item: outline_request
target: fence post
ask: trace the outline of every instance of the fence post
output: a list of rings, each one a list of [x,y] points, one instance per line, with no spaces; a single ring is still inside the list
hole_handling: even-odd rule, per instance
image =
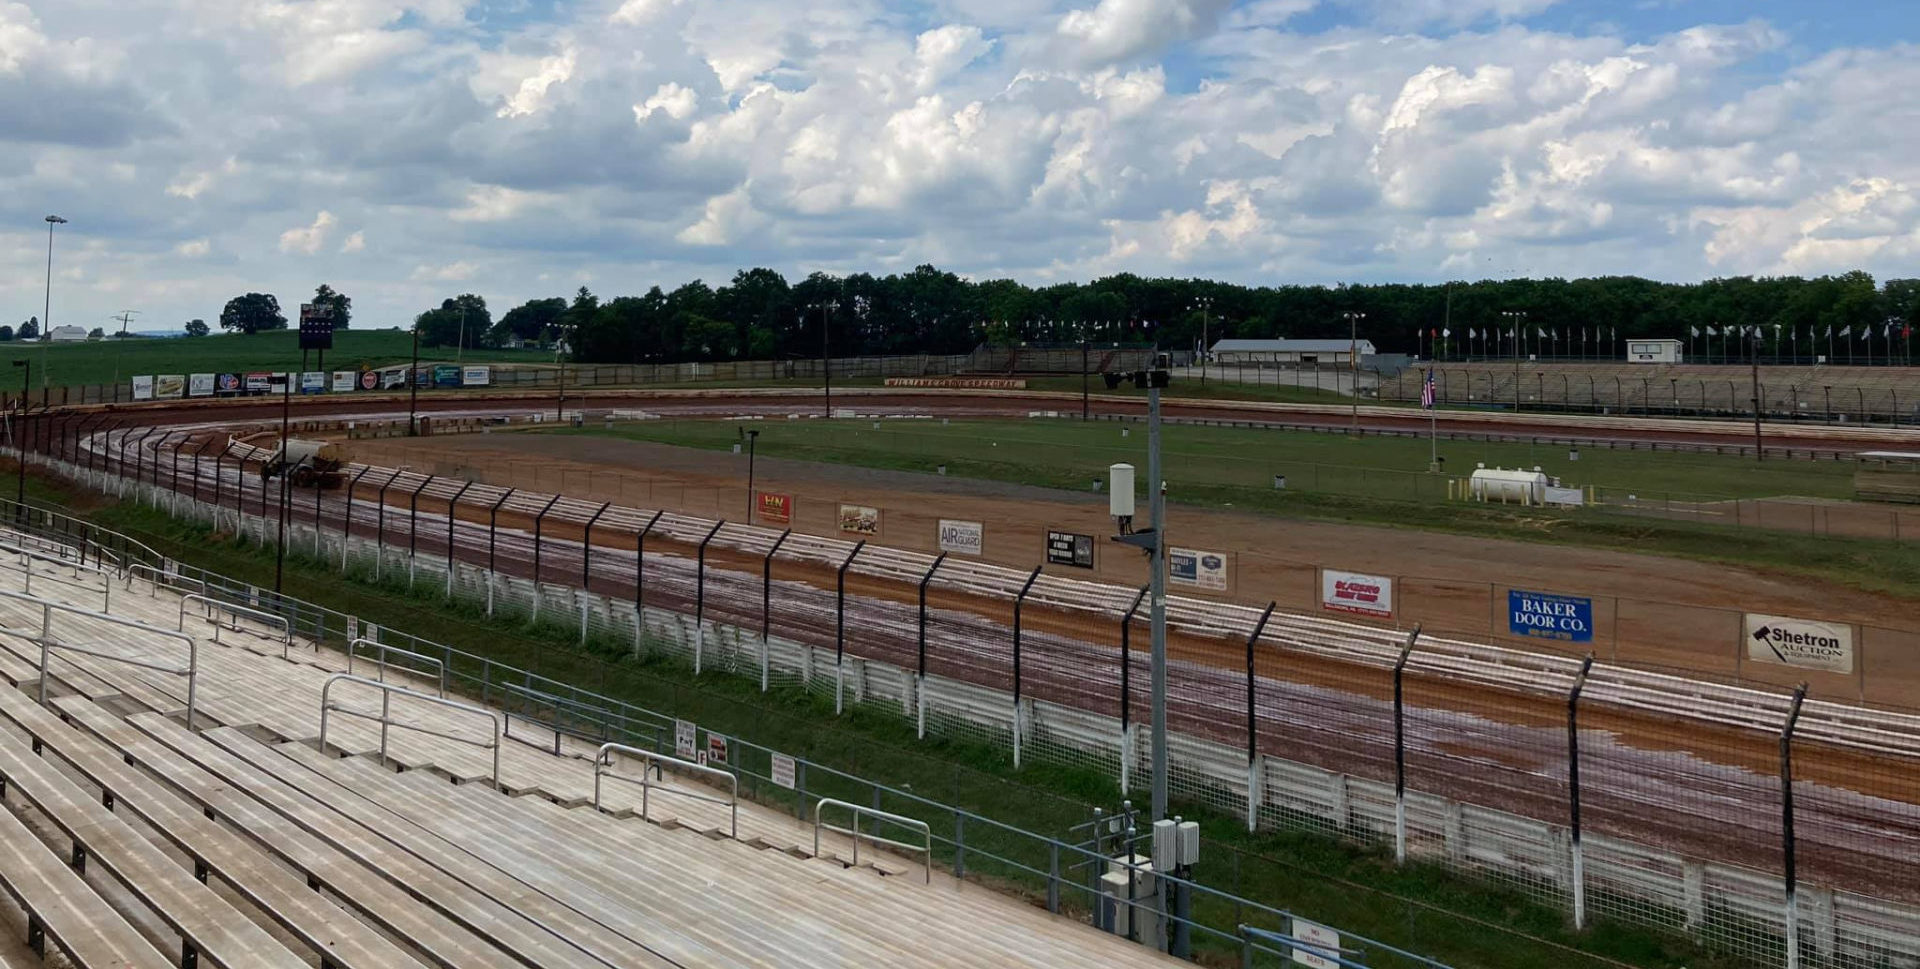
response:
[[[1120,630],[1120,665],[1121,669],[1120,698],[1120,787],[1124,797],[1129,791],[1133,741],[1130,716],[1130,631],[1132,620],[1151,586],[1142,586],[1121,621]]]
[[[409,497],[409,543],[408,547],[409,569],[409,588],[411,588],[414,574],[414,561],[417,551],[417,504],[420,493],[436,478],[430,474],[414,488]],[[449,552],[449,562],[453,558]]]
[[[778,536],[766,553],[763,559],[763,578],[760,687],[763,694],[769,690],[770,668],[770,599],[771,563],[774,556],[793,531],[789,527]]]
[[[1016,770],[1020,767],[1023,729],[1021,657],[1022,637],[1022,612],[1024,601],[1041,572],[1041,567],[1036,565],[1014,599],[1012,619],[1012,645],[1013,689],[1012,734],[1013,765]]]
[[[457,492],[447,501],[447,539],[446,543],[447,571],[446,600],[451,600],[454,581],[456,556],[455,551],[455,524],[457,516],[457,505],[461,497],[476,483],[468,479]],[[316,531],[318,526],[317,511],[316,512]],[[316,497],[316,510],[319,503]]]
[[[918,583],[918,600],[917,673],[914,685],[917,726],[917,739],[924,739],[926,718],[925,682],[927,663],[926,631],[927,621],[926,591],[930,581],[949,553],[941,552]]]
[[[1259,807],[1263,799],[1257,740],[1257,712],[1255,686],[1255,646],[1278,603],[1271,600],[1246,642],[1246,674],[1248,815],[1247,822],[1249,832],[1257,830]]]
[[[1421,631],[1421,626],[1416,624],[1394,665],[1393,671],[1395,794],[1395,851],[1397,863],[1405,863],[1407,851],[1407,833],[1405,795],[1405,757],[1404,692],[1403,687],[1404,671]]]
[[[582,556],[582,588],[591,594],[591,572],[590,568],[592,541],[592,528],[610,506],[612,502],[604,502],[594,513],[583,527]]]
[[[843,664],[845,640],[845,576],[849,567],[864,548],[867,540],[861,539],[855,545],[846,558],[838,567],[836,581],[835,693],[835,711],[837,716],[843,711],[843,697],[844,677]]]
[[[637,657],[645,636],[644,572],[645,560],[645,538],[663,514],[663,510],[656,510],[645,526],[636,533],[635,613],[636,617],[636,631],[635,654]]]
[[[1584,659],[1569,690],[1567,706],[1568,777],[1569,791],[1571,871],[1571,892],[1574,926],[1577,931],[1586,928],[1586,906],[1584,879],[1584,857],[1581,838],[1581,806],[1578,729],[1578,702],[1594,661],[1593,653],[1589,653]]]
[[[384,514],[386,505],[385,498],[388,489],[399,476],[401,472],[397,468],[380,487],[378,495],[378,504],[376,522],[376,569],[375,580],[379,580],[384,564]]]
[[[561,497],[555,493],[535,516],[535,525],[533,547],[532,575],[534,586],[535,610],[537,614],[539,599],[539,589],[544,517]]]
[[[498,511],[505,501],[515,493],[516,489],[509,488],[489,507],[489,523],[487,568],[490,575],[495,571],[495,558],[497,534],[497,515]]]
[[[708,544],[726,522],[721,518],[700,542],[697,551],[696,602],[696,619],[694,657],[694,672],[696,676],[701,673],[704,638],[704,587],[706,551]]]
[[[1800,963],[1795,824],[1792,772],[1792,740],[1809,686],[1804,682],[1795,689],[1781,732],[1779,746],[1782,793],[1782,828],[1783,874],[1785,894],[1786,969],[1798,969]]]

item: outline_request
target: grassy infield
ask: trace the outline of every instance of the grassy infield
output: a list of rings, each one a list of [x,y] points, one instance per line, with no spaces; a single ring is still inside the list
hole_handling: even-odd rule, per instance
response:
[[[1088,818],[1092,804],[1112,808],[1121,799],[1113,780],[1096,773],[1048,766],[1014,771],[1002,751],[951,740],[920,743],[905,719],[863,708],[835,720],[828,702],[786,689],[763,695],[745,678],[711,674],[695,679],[689,669],[669,661],[633,662],[618,645],[597,655],[576,645],[570,631],[492,621],[470,608],[447,605],[429,590],[413,596],[402,586],[342,582],[328,567],[296,556],[289,559],[287,593],[599,691],[729,734],[788,751],[1031,830],[1063,835],[1067,826]],[[1176,808],[1202,821],[1211,848],[1198,877],[1209,884],[1463,967],[1587,969],[1613,965],[1715,967],[1739,964],[1675,938],[1605,921],[1576,936],[1562,912],[1530,902],[1518,893],[1423,865],[1393,866],[1390,856],[1306,833],[1249,833],[1235,820],[1188,804]],[[246,581],[271,584],[273,555],[140,507],[90,498],[60,484],[35,480],[32,489],[38,499],[73,506],[100,523],[140,537],[164,552]],[[1238,965],[1238,952],[1215,943],[1201,945],[1204,963]],[[993,878],[992,868],[975,859],[969,868]],[[1215,921],[1231,924],[1237,913],[1219,911]],[[1036,888],[1003,871],[1015,887]],[[1402,964],[1383,957],[1376,966]]]
[[[1430,443],[1416,439],[1313,434],[1304,432],[1175,426],[1165,431],[1162,460],[1172,499],[1191,504],[1234,507],[1285,517],[1428,529],[1486,537],[1616,549],[1776,570],[1880,592],[1920,596],[1920,546],[1590,511],[1545,511],[1447,500],[1445,476],[1425,474]],[[1126,460],[1145,470],[1145,433],[1136,426],[1126,439],[1114,423],[1038,420],[1021,422],[887,421],[875,430],[869,422],[757,422],[759,454],[865,467],[931,472],[944,463],[950,475],[1088,491],[1110,464]],[[1838,500],[1851,497],[1851,464],[1773,459],[1763,464],[1718,455],[1583,448],[1576,462],[1562,449],[1525,444],[1440,441],[1439,451],[1455,474],[1475,466],[1540,467],[1572,484],[1596,486],[1611,501],[1633,494],[1642,501],[1709,502],[1791,495]],[[656,421],[582,430],[558,429],[539,433],[609,435],[699,448],[724,449],[738,441],[738,426],[728,422]],[[1286,475],[1288,491],[1273,490],[1272,476]],[[1709,507],[1732,521],[1731,505]]]

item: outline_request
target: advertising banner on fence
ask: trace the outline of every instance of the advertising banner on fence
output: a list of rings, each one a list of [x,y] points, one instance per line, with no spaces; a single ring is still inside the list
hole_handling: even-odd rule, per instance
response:
[[[1048,530],[1046,534],[1046,563],[1090,569],[1094,567],[1094,536]]]
[[[331,375],[331,383],[330,388],[332,392],[341,393],[352,392],[357,386],[358,373],[354,371],[333,371]]]
[[[185,395],[186,385],[186,376],[181,374],[163,374],[154,376],[154,383],[153,394],[156,399],[176,399],[181,398]]]
[[[760,492],[757,497],[758,515],[763,522],[787,524],[792,521],[793,505],[791,496],[787,494]]]
[[[249,372],[244,375],[244,389],[248,394],[265,393],[271,389],[273,375],[266,372]]]
[[[1592,599],[1518,590],[1508,590],[1510,632],[1517,636],[1580,643],[1593,641],[1593,612]]]
[[[1328,610],[1389,619],[1393,613],[1391,578],[1326,569],[1322,569],[1322,606]]]
[[[864,537],[876,536],[879,530],[880,512],[878,508],[860,505],[842,504],[839,506],[838,521],[839,531]]]
[[[154,378],[150,375],[137,375],[132,377],[132,399],[137,401],[154,399]]]
[[[1748,660],[1845,674],[1853,672],[1854,662],[1853,631],[1851,625],[1750,613],[1745,615],[1744,629]]]
[[[368,370],[360,373],[358,379],[360,390],[374,390],[379,388],[381,377],[378,371]]]
[[[244,378],[241,373],[216,373],[215,378],[216,393],[223,395],[236,395],[242,392],[245,386]]]
[[[204,397],[211,396],[215,393],[216,383],[216,375],[211,373],[197,373],[189,375],[189,396],[196,397]]]
[[[937,542],[939,551],[972,556],[982,555],[984,527],[982,523],[969,521],[940,519],[937,526]]]
[[[462,367],[446,363],[432,366],[432,383],[434,387],[455,388],[462,386]]]
[[[326,391],[327,374],[323,372],[301,372],[299,390],[300,394],[317,394]]]
[[[470,387],[479,386],[489,386],[491,382],[490,375],[490,367],[482,366],[468,366],[463,368],[460,379],[461,385]]]
[[[380,377],[380,388],[385,389],[403,388],[406,386],[408,366],[396,366],[384,368],[379,371]]]
[[[1210,590],[1223,591],[1227,588],[1227,569],[1225,556],[1220,553],[1170,547],[1168,551],[1168,578],[1171,582]]]

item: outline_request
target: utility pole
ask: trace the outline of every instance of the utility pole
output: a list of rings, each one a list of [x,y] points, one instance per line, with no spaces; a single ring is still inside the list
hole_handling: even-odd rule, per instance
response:
[[[282,578],[286,537],[286,525],[289,495],[288,490],[291,474],[287,466],[287,459],[291,452],[289,445],[290,417],[290,404],[293,381],[300,375],[289,374],[283,385],[283,413],[277,462],[280,466],[279,512],[277,528],[274,590],[277,596],[282,590]],[[269,462],[262,470],[264,476],[275,462]],[[305,351],[303,351],[302,372],[305,366]]]
[[[1132,379],[1137,389],[1146,389],[1148,398],[1148,460],[1149,522],[1147,530],[1135,532],[1132,527],[1134,492],[1131,466],[1117,465],[1112,469],[1115,479],[1110,492],[1110,506],[1121,534],[1113,540],[1144,549],[1148,553],[1151,644],[1151,753],[1152,757],[1151,816],[1155,821],[1167,816],[1168,790],[1166,624],[1165,566],[1166,544],[1164,533],[1165,511],[1160,449],[1160,391],[1169,384],[1167,370],[1136,371],[1130,375],[1108,374],[1104,376],[1110,390],[1118,386],[1121,379]]]
[[[1195,297],[1190,308],[1200,310],[1203,315],[1203,334],[1200,350],[1201,354],[1202,384],[1206,384],[1208,359],[1210,352],[1210,342],[1208,333],[1210,322],[1210,309],[1213,299],[1209,296]]]
[[[16,527],[23,527],[25,520],[24,489],[25,469],[25,447],[23,430],[27,412],[28,396],[31,385],[31,359],[15,359],[12,366],[23,368],[23,378],[19,412],[18,418],[11,429],[17,456]]]
[[[1350,324],[1349,368],[1351,405],[1351,428],[1357,435],[1358,429],[1357,409],[1358,401],[1357,363],[1358,359],[1357,344],[1357,323],[1367,315],[1363,312],[1349,311],[1342,315]]]
[[[1764,450],[1762,432],[1762,420],[1760,390],[1758,381],[1759,341],[1757,336],[1750,340],[1751,356],[1752,399],[1754,418],[1754,430],[1757,461],[1764,461]]]
[[[831,315],[837,309],[838,301],[831,299],[816,305],[822,310],[822,366],[824,401],[824,417],[830,420],[832,415],[831,400],[830,330]]]
[[[117,388],[120,375],[121,356],[131,316],[136,315],[141,311],[129,310],[123,310],[119,316],[108,318],[118,320],[122,324],[119,333],[120,343],[116,345],[114,356],[115,365],[113,383]]]
[[[417,403],[419,356],[419,339],[418,324],[417,320],[412,330],[412,363],[407,376],[409,391],[409,423],[408,436],[417,436]]]

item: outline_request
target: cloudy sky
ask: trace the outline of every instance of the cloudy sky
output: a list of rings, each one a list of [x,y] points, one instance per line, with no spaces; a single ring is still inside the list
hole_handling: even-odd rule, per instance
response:
[[[55,240],[53,321],[98,325],[125,308],[147,329],[216,316],[229,295],[263,289],[291,306],[324,280],[354,296],[359,325],[398,324],[447,294],[476,290],[497,307],[586,285],[611,296],[767,264],[787,273],[903,270],[926,261],[969,275],[1045,283],[1126,271],[1264,282],[1323,282],[1631,273],[1669,279],[1865,268],[1879,276],[1920,274],[1920,5],[1902,0],[192,0],[0,0],[0,314],[11,324],[41,311],[48,212],[69,218]]]

